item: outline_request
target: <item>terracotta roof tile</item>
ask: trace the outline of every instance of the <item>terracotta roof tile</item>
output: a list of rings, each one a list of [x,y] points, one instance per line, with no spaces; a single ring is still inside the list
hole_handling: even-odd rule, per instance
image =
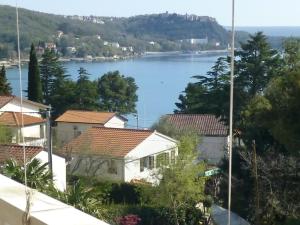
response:
[[[0,124],[8,126],[20,126],[21,124],[22,118],[22,114],[18,112],[5,112],[0,115]],[[32,125],[37,124],[44,123],[45,121],[45,120],[39,117],[30,116],[25,114],[23,114],[23,120],[24,126]]]
[[[16,96],[0,96],[0,108],[2,108],[4,106],[14,98]]]
[[[152,134],[155,131],[147,130],[124,129],[116,128],[92,127],[73,140],[62,149],[61,153],[66,156],[71,153],[76,153],[98,155],[104,155],[114,157],[123,157],[125,156],[138,145]]]
[[[219,119],[213,115],[209,114],[168,114],[170,115],[166,115],[166,120],[176,128],[179,129],[190,129],[194,130],[202,135],[209,136],[227,136],[228,134],[228,127]]]
[[[69,110],[67,111],[55,120],[57,122],[61,122],[80,123],[99,124],[104,124],[109,121],[112,117],[116,116],[116,113],[108,112],[85,111],[76,110]],[[125,118],[121,117],[122,119],[126,120]]]
[[[14,159],[18,162],[22,163],[23,161],[23,146],[10,144],[9,145],[1,144],[0,147],[0,164],[1,164],[10,159]],[[42,147],[34,146],[25,146],[26,156],[27,161],[29,161],[33,158],[44,149]]]
[[[2,97],[0,94],[0,108],[1,108],[14,99],[18,100],[19,101],[20,101],[20,97],[12,95],[10,96],[6,96],[2,95]],[[23,101],[36,106],[40,108],[41,109],[46,109],[50,107],[48,106],[40,103],[34,102],[29,100],[24,98]]]

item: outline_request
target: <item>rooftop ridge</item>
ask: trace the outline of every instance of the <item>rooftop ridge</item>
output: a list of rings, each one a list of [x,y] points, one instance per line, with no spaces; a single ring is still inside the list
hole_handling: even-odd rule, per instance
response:
[[[142,129],[126,128],[119,128],[107,127],[103,127],[93,126],[90,128],[99,129],[113,130],[128,131],[143,132],[147,132],[151,133],[155,132],[155,130],[147,129],[146,130]]]

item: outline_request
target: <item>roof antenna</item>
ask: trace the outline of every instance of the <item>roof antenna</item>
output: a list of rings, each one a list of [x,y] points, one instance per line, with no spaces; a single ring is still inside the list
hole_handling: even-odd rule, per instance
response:
[[[31,194],[30,190],[27,185],[27,177],[26,158],[26,154],[25,141],[23,133],[24,124],[23,109],[23,96],[22,89],[23,91],[22,84],[22,76],[21,65],[20,44],[19,21],[18,2],[18,0],[16,0],[16,19],[17,39],[18,60],[19,81],[20,95],[20,103],[21,123],[19,128],[20,130],[20,134],[22,142],[23,150],[23,156],[24,176],[25,191],[26,199],[26,206],[25,211],[23,215],[22,222],[23,225],[29,225],[30,223],[30,216],[31,198]]]
[[[231,45],[231,63],[230,68],[231,66],[230,81],[230,122],[229,127],[230,125],[229,138],[229,170],[228,195],[228,220],[226,224],[231,225],[231,194],[232,166],[232,153],[233,133],[233,97],[234,77],[234,64],[235,36],[235,0],[232,0],[232,16]]]

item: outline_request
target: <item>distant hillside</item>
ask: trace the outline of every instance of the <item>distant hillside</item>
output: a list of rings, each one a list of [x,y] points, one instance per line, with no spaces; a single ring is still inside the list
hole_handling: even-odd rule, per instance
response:
[[[19,9],[21,41],[21,48],[25,54],[32,42],[43,47],[46,42],[54,42],[62,55],[83,57],[89,54],[93,56],[122,55],[138,53],[146,51],[198,50],[202,49],[223,48],[228,44],[229,33],[212,18],[205,16],[170,14],[167,13],[137,16],[128,18],[102,17],[91,16],[87,17],[77,16],[65,16],[42,13],[24,9]],[[16,29],[15,8],[8,6],[0,6],[0,58],[7,57],[15,57],[16,39]]]

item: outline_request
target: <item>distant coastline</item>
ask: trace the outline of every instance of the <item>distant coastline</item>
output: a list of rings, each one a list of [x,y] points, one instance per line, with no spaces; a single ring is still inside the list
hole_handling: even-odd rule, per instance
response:
[[[191,51],[178,51],[156,52],[145,52],[141,54],[138,54],[130,56],[118,56],[116,55],[112,57],[101,57],[75,58],[65,58],[61,57],[60,60],[62,62],[96,62],[115,61],[124,60],[143,57],[158,57],[162,56],[183,55],[202,55],[204,56],[225,54],[228,53],[228,49],[224,49],[220,50],[213,50]],[[2,60],[0,63],[1,67],[3,64],[7,69],[12,68],[18,67],[18,61],[16,60]],[[23,65],[27,64],[29,60],[27,59],[23,59],[22,58],[21,63]]]

